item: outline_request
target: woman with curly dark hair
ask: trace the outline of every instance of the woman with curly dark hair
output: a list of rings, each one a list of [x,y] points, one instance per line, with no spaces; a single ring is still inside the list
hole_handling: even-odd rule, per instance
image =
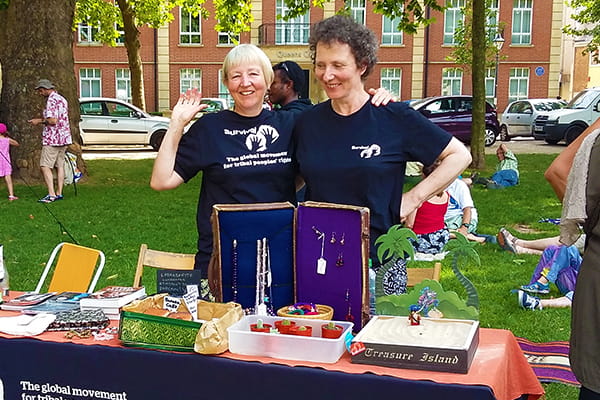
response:
[[[379,108],[371,106],[364,84],[366,77],[376,68],[378,43],[373,32],[346,16],[337,15],[316,23],[309,40],[309,44],[316,77],[329,99],[302,114],[295,127],[296,155],[300,173],[307,185],[306,199],[369,207],[371,215],[371,255],[375,254],[373,245],[378,236],[386,232],[390,226],[404,221],[408,215],[430,197],[444,190],[470,163],[471,157],[464,145],[404,103],[395,103]],[[415,160],[429,166],[439,157],[440,165],[433,173],[405,194],[402,193],[406,162]]]

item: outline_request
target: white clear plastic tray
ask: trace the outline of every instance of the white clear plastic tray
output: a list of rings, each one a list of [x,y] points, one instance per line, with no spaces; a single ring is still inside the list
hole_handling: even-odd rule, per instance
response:
[[[337,325],[341,325],[344,329],[342,335],[337,339],[321,338],[321,326],[330,322],[325,320],[294,318],[286,318],[300,325],[313,327],[312,337],[273,333],[250,332],[250,325],[256,323],[257,319],[262,319],[263,323],[274,325],[275,321],[285,319],[280,317],[250,315],[244,317],[235,324],[228,328],[229,340],[229,351],[236,354],[262,356],[281,359],[297,360],[326,363],[336,363],[346,350],[346,337],[350,342],[354,323],[342,321],[334,321]]]

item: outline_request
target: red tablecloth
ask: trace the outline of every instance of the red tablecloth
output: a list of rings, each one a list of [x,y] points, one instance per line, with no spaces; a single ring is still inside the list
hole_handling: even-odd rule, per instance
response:
[[[395,377],[412,380],[426,380],[448,384],[483,385],[490,387],[498,400],[512,400],[518,398],[523,394],[529,394],[529,399],[536,400],[544,394],[544,390],[521,351],[515,338],[511,331],[506,330],[481,328],[479,345],[468,374],[461,374],[393,368],[351,363],[350,355],[346,353],[336,364],[322,364],[310,362],[284,360],[262,357],[238,355],[227,352],[218,356],[245,361],[280,364],[292,366],[303,366],[321,368],[327,370],[356,374],[370,373]],[[98,341],[93,338],[79,339],[65,339],[65,332],[46,332],[34,338],[45,341],[66,342],[78,343],[85,345],[98,345],[122,347],[116,336],[112,340],[104,341]],[[0,311],[0,317],[19,315],[14,312]],[[0,332],[1,337],[11,338],[15,337]],[[111,326],[118,326],[118,321],[111,321]]]

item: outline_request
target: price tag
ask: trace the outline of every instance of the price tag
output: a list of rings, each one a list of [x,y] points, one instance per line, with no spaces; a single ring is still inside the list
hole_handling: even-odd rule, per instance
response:
[[[188,310],[192,316],[195,322],[197,319],[197,294],[193,292],[187,292],[183,297],[183,299],[186,305]]]
[[[317,273],[323,275],[326,273],[326,267],[327,261],[323,257],[319,257],[317,261]]]
[[[164,299],[164,304],[163,308],[169,311],[170,312],[176,312],[178,308],[181,303],[181,299],[175,297],[167,296]]]
[[[199,298],[199,290],[198,285],[197,285],[190,284],[186,285],[186,291],[188,294],[192,294],[195,295],[196,298]]]

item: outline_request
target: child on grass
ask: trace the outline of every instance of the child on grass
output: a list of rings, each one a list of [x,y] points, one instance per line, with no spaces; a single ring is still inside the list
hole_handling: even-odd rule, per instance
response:
[[[14,194],[11,173],[12,175],[12,167],[10,157],[10,146],[18,146],[19,144],[17,141],[9,137],[8,134],[6,125],[0,122],[0,177],[4,177],[7,186],[8,194],[8,200],[13,201],[19,199]]]

